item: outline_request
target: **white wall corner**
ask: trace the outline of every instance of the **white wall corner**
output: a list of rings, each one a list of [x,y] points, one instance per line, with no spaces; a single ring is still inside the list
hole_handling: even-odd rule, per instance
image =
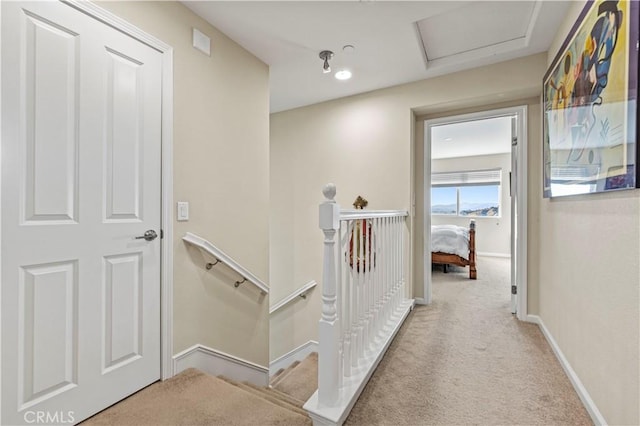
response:
[[[215,376],[222,375],[233,380],[240,382],[248,382],[258,386],[267,386],[269,379],[269,369],[265,367],[237,357],[210,348],[203,345],[197,344],[173,356],[174,373],[177,374],[189,368],[194,368]]]
[[[557,358],[572,384],[579,397],[586,409],[595,425],[607,425],[606,421],[577,374],[573,369],[561,350],[554,338],[546,327],[541,317],[537,315],[527,315],[526,321],[538,325]]]
[[[286,368],[296,361],[301,361],[313,352],[318,352],[318,341],[309,340],[309,341],[281,356],[270,362],[269,369],[269,376],[272,376],[281,369]]]

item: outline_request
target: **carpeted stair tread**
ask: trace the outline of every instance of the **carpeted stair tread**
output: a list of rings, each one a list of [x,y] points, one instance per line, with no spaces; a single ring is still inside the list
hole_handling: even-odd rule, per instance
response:
[[[301,408],[303,407],[306,402],[293,397],[293,396],[289,395],[274,388],[270,388],[271,391],[280,395],[286,398],[291,401],[291,403]]]
[[[241,383],[228,378],[224,376],[217,376],[226,382],[235,386],[257,397],[263,398],[272,403],[293,411],[303,416],[307,416],[307,413],[299,407],[280,397],[280,395],[274,393],[269,389],[251,385],[247,383]]]
[[[285,369],[278,375],[271,380],[270,384],[273,388],[298,366],[301,362],[302,361],[295,361]]]
[[[276,395],[279,399],[283,400],[296,407],[301,408],[306,401],[301,401],[289,395],[270,387],[261,387],[248,382],[243,382],[243,384],[253,388],[260,391],[265,392],[271,395]]]
[[[86,420],[82,425],[137,425],[209,425],[252,426],[257,424],[264,425],[311,425],[311,419],[296,412],[278,405],[222,380],[195,369],[189,369],[164,382],[157,382],[113,406]]]
[[[270,388],[260,387],[254,385],[250,383],[243,383],[241,384],[256,392],[261,393],[265,395],[269,398],[273,398],[283,403],[285,403],[287,408],[291,407],[292,408],[304,415],[308,415],[306,411],[302,409],[302,405],[304,404],[286,394]]]
[[[283,374],[286,369],[284,368],[280,368],[274,375],[270,377],[270,385],[271,385]]]
[[[306,357],[303,361],[298,364],[285,376],[272,385],[273,388],[291,396],[296,399],[303,401],[307,401],[318,388],[318,354],[315,351]]]

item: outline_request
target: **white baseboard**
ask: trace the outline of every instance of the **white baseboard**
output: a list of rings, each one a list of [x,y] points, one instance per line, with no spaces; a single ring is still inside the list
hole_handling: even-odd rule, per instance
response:
[[[415,304],[418,305],[425,305],[427,304],[424,298],[415,298]]]
[[[536,315],[528,315],[525,321],[537,324],[540,328],[542,332],[564,370],[595,425],[606,425],[607,423],[603,416],[590,396],[588,392],[578,376],[571,366],[569,362],[564,355],[550,332],[546,327],[540,316]]]
[[[505,258],[509,258],[512,256],[508,253],[501,253],[481,252],[476,252],[476,255],[479,256],[490,257]]]
[[[273,376],[278,370],[286,368],[294,362],[297,361],[301,361],[307,357],[310,353],[318,351],[318,342],[311,340],[281,356],[270,362],[269,369],[269,376]]]
[[[174,371],[175,375],[189,368],[195,368],[215,376],[222,375],[239,382],[248,382],[260,386],[267,386],[269,378],[269,370],[265,367],[199,344],[191,347],[173,356]]]

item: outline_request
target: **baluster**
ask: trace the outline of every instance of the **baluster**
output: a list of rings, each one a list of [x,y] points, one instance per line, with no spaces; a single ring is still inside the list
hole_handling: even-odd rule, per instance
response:
[[[365,291],[364,278],[364,267],[363,263],[364,251],[363,224],[360,220],[357,233],[358,233],[358,269],[358,285],[359,289],[358,300],[358,348],[357,352],[358,356],[358,361],[361,359],[364,353],[364,333],[365,299],[364,295]]]
[[[387,323],[387,290],[389,283],[389,260],[391,256],[391,252],[389,250],[389,218],[384,218],[384,278],[382,282],[382,327],[383,331]]]
[[[380,302],[382,306],[382,311],[381,326],[383,330],[387,322],[387,287],[389,283],[389,257],[391,256],[391,252],[389,250],[389,218],[384,218],[384,228],[382,232],[384,236],[384,254],[383,263],[384,267],[382,283],[382,298]]]
[[[393,286],[395,278],[396,272],[396,251],[395,240],[393,230],[393,219],[391,216],[389,219],[389,281],[387,291],[387,319],[389,319],[393,313]]]
[[[386,259],[387,255],[386,242],[386,218],[380,218],[380,263],[379,280],[380,278],[379,287],[378,302],[379,306],[378,313],[378,330],[381,331],[384,326],[384,298],[386,275]]]
[[[367,264],[367,285],[368,289],[367,298],[367,325],[368,323],[366,339],[368,351],[372,348],[372,341],[371,337],[373,328],[373,308],[372,303],[374,291],[373,284],[374,286],[373,263],[374,256],[373,247],[373,236],[372,219],[367,219],[367,233],[368,237],[367,248],[368,257]]]
[[[360,358],[363,358],[366,346],[366,334],[367,330],[366,313],[367,307],[366,303],[367,295],[367,288],[366,259],[366,224],[364,219],[360,219],[360,239],[361,243],[360,248],[360,258],[359,268],[361,280],[361,289],[362,289],[360,301],[361,305],[361,317],[360,321],[361,325],[361,345],[359,354]]]
[[[338,250],[335,251],[337,256],[336,262],[337,268],[337,310],[340,320],[341,318],[340,325],[338,349],[338,380],[339,378],[338,386],[340,389],[343,385],[344,369],[344,347],[345,321],[344,302],[345,298],[344,289],[343,264],[343,236],[344,232],[341,221],[339,221],[338,232]]]
[[[402,255],[403,275],[402,279],[403,293],[403,302],[407,301],[411,296],[409,292],[409,287],[406,281],[406,271],[405,267],[406,257],[406,231],[407,217],[403,217],[401,220],[402,244]]]
[[[375,336],[377,336],[381,329],[381,325],[382,321],[380,319],[382,307],[382,288],[383,278],[382,273],[384,269],[383,260],[384,262],[384,236],[382,232],[383,227],[381,218],[377,218],[376,221],[376,283],[375,287],[376,289],[376,297],[375,304],[376,302],[375,331]]]
[[[343,320],[345,327],[343,353],[343,362],[344,374],[347,378],[351,376],[351,339],[352,325],[351,321],[352,299],[352,289],[351,270],[349,264],[349,257],[351,254],[349,250],[350,240],[352,234],[351,223],[350,221],[344,221],[343,225],[345,228],[345,237],[343,261],[344,265],[344,276],[345,298],[344,303],[345,311]]]
[[[404,238],[403,217],[399,217],[399,229],[400,251],[400,261],[401,269],[399,289],[399,293],[400,305],[403,306],[406,298],[405,283],[405,272],[404,263],[405,259],[404,255],[405,253],[404,242]]]
[[[395,248],[394,264],[395,266],[395,275],[393,278],[393,311],[394,313],[398,310],[399,306],[399,296],[398,292],[400,283],[400,273],[401,269],[400,262],[400,234],[398,231],[398,217],[393,217],[393,240]]]
[[[393,277],[395,273],[394,266],[395,255],[395,251],[393,245],[393,218],[389,218],[389,225],[388,230],[389,239],[388,243],[389,247],[389,272],[387,282],[387,289],[385,293],[385,308],[386,310],[385,323],[391,319],[391,315],[393,312],[393,298],[392,300],[393,292]]]
[[[397,257],[398,261],[398,275],[396,289],[396,304],[398,310],[401,306],[402,297],[401,299],[402,293],[401,294],[402,276],[403,269],[402,260],[402,242],[401,237],[402,237],[400,225],[401,225],[400,217],[396,217],[396,226],[398,249],[398,253]]]
[[[400,264],[401,268],[400,281],[400,299],[404,307],[404,303],[407,299],[406,273],[407,271],[405,268],[405,260],[406,248],[405,246],[406,242],[404,232],[405,217],[401,217],[399,226],[400,232]]]
[[[336,270],[335,261],[336,255],[334,238],[339,225],[339,206],[334,200],[336,189],[334,184],[327,184],[323,189],[323,193],[326,199],[319,207],[319,225],[324,235],[323,269],[322,284],[322,313],[319,323],[318,400],[320,404],[328,406],[334,405],[338,399],[339,371],[339,343],[340,323],[337,312],[336,301]]]
[[[382,244],[383,248],[383,255],[381,261],[382,270],[381,297],[380,303],[381,305],[380,327],[382,331],[386,323],[386,295],[388,279],[389,256],[388,243],[388,218],[383,218],[382,221],[382,232],[381,232],[383,240]]]
[[[403,297],[404,266],[403,253],[404,249],[403,244],[402,219],[403,218],[399,216],[397,219],[398,225],[398,248],[399,252],[398,256],[399,268],[399,277],[398,288],[397,292],[398,296],[398,306],[399,310],[402,307]]]
[[[363,260],[364,266],[363,270],[364,286],[364,314],[363,321],[364,319],[363,340],[363,353],[369,348],[370,338],[369,340],[370,332],[370,323],[369,316],[371,312],[369,302],[371,289],[370,288],[371,279],[370,268],[371,264],[370,263],[370,246],[369,224],[367,219],[363,219],[362,222],[364,246],[363,247]]]
[[[351,363],[352,367],[356,367],[358,364],[357,354],[358,356],[358,323],[359,317],[358,312],[359,283],[357,263],[357,220],[351,220],[351,247],[350,251],[351,261],[351,266],[350,271],[352,278],[352,301],[351,305],[352,309],[351,316],[352,325],[351,340]]]
[[[397,296],[397,304],[399,311],[401,307],[403,299],[403,290],[402,292],[404,266],[403,263],[403,252],[402,229],[402,219],[399,215],[396,219],[397,223],[398,254],[398,282],[396,292]]]
[[[396,276],[396,271],[397,261],[396,263],[397,250],[395,238],[395,218],[391,217],[390,220],[390,241],[391,257],[390,266],[389,299],[389,317],[391,317],[395,311],[394,300],[394,292]]]
[[[390,230],[391,234],[392,256],[392,267],[391,265],[392,277],[390,283],[390,316],[394,315],[396,306],[395,291],[397,280],[397,247],[396,228],[396,224],[395,217],[392,217]]]
[[[376,256],[376,239],[377,237],[375,233],[375,219],[369,219],[370,239],[370,244],[369,248],[370,254],[370,262],[368,270],[370,278],[369,284],[370,288],[369,307],[370,305],[369,326],[369,336],[368,334],[369,346],[373,349],[374,347],[376,330],[375,327],[375,296],[376,274],[375,264]]]
[[[377,325],[376,321],[377,317],[377,310],[376,301],[378,277],[377,274],[379,267],[377,263],[377,259],[379,255],[378,250],[378,241],[377,218],[373,218],[371,221],[372,244],[371,249],[372,253],[371,258],[371,266],[370,270],[371,276],[371,312],[370,340],[372,347],[375,345],[375,337],[377,333]]]

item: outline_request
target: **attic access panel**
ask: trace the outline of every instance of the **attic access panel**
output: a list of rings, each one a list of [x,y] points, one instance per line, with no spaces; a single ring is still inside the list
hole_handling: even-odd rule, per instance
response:
[[[514,2],[497,1],[489,2],[462,2],[460,8],[421,20],[416,23],[423,47],[427,62],[455,57],[464,54],[475,53],[481,56],[489,56],[499,51],[510,50],[526,46],[529,28],[532,24],[536,1]]]

